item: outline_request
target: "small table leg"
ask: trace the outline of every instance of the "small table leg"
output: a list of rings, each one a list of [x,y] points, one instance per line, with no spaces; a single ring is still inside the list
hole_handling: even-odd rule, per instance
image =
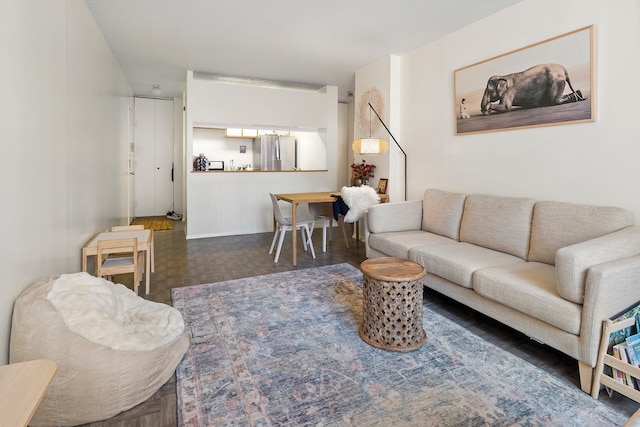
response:
[[[297,266],[297,230],[296,226],[297,222],[297,207],[298,203],[292,201],[292,223],[293,227],[292,234],[292,246],[293,252],[292,263],[294,267]]]

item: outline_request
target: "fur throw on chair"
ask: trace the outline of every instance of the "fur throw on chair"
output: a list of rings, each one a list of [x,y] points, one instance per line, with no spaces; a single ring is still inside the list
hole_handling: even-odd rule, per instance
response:
[[[345,216],[344,221],[350,223],[358,221],[371,205],[379,203],[380,200],[376,192],[372,187],[365,185],[358,187],[342,187],[341,192],[341,196],[343,200],[349,208],[349,210]]]

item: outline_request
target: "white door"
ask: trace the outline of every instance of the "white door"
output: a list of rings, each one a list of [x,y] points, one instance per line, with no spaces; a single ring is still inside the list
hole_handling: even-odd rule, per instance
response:
[[[172,177],[173,155],[173,101],[142,98],[135,98],[135,105],[135,200],[135,217],[164,215],[169,211],[173,210],[173,184]]]
[[[173,210],[173,179],[172,175],[173,161],[173,100],[156,100],[155,105],[155,174],[154,178],[155,192],[154,215],[164,215]]]

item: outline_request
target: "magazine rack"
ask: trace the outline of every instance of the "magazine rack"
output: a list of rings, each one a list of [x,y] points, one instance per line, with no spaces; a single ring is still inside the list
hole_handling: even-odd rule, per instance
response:
[[[635,401],[640,403],[640,391],[605,374],[604,369],[605,365],[623,372],[635,378],[640,378],[640,369],[615,357],[607,353],[609,343],[610,335],[615,332],[635,325],[635,316],[629,318],[618,321],[613,321],[609,319],[605,320],[603,326],[603,331],[598,358],[595,370],[591,392],[591,396],[596,399],[598,398],[600,386],[602,384],[610,389],[614,390]]]

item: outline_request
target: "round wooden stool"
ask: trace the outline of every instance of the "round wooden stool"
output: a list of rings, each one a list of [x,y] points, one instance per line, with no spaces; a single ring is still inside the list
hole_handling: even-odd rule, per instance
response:
[[[422,316],[423,285],[420,279],[426,275],[424,268],[419,264],[409,260],[389,257],[364,260],[360,267],[363,274],[363,319],[359,331],[361,338],[367,343],[375,347],[390,351],[412,351],[423,345],[426,339],[426,334],[423,328]]]

